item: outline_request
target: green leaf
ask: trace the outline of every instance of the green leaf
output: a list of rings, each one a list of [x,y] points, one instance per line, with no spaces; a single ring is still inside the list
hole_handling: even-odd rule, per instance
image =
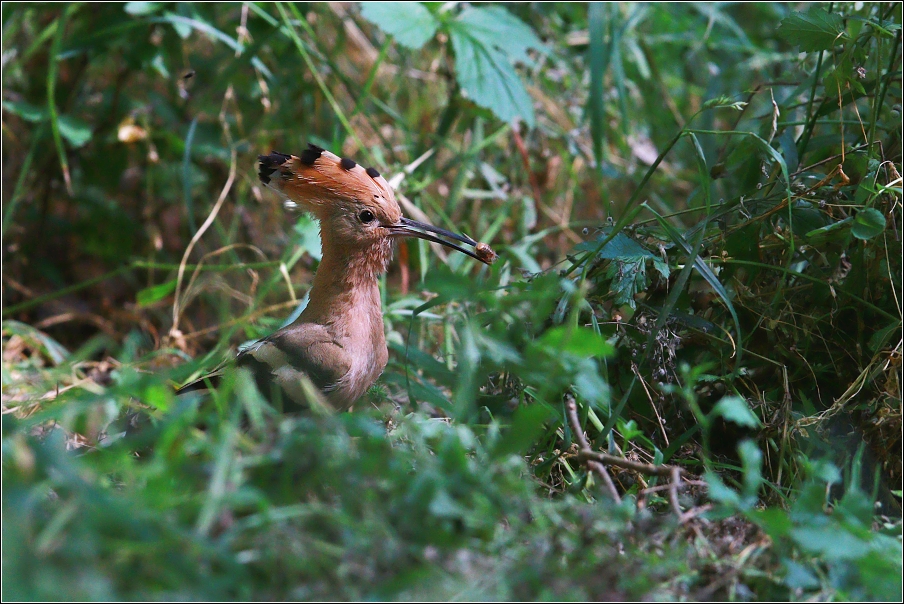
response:
[[[79,119],[69,116],[59,116],[58,121],[60,133],[72,146],[78,148],[90,141],[92,134],[90,125]],[[3,108],[26,121],[34,123],[42,122],[50,117],[46,107],[39,107],[26,102],[17,102],[3,101]]]
[[[511,454],[521,454],[525,452],[531,447],[542,432],[544,423],[551,417],[550,409],[542,404],[523,405],[514,411],[511,425],[495,446],[493,453],[496,458]]]
[[[558,326],[548,330],[538,339],[538,343],[554,350],[568,353],[585,358],[610,356],[614,351],[613,346],[607,342],[603,336],[588,328]]]
[[[614,261],[608,266],[606,274],[612,281],[611,290],[615,295],[615,304],[620,305],[626,304],[635,309],[634,295],[647,288],[648,283],[646,272],[646,261],[652,260],[654,267],[664,278],[668,278],[670,271],[667,263],[660,257],[646,249],[629,236],[619,232],[604,247],[598,251],[596,257],[600,259],[610,259]],[[600,243],[608,237],[608,231],[602,231],[595,241],[584,242],[574,247],[574,251],[579,252],[587,251],[592,252],[596,251]]]
[[[710,471],[706,471],[704,477],[708,485],[710,498],[721,503],[733,508],[739,507],[741,503],[741,499],[737,492],[726,485],[716,473]]]
[[[892,335],[900,333],[901,324],[900,320],[887,326],[874,333],[870,338],[868,345],[871,351],[877,352],[883,348]]]
[[[139,306],[147,306],[164,298],[176,290],[176,280],[172,280],[164,283],[146,288],[139,291],[136,296]]]
[[[852,231],[854,237],[863,240],[867,240],[876,237],[884,231],[886,222],[883,214],[874,208],[868,208],[858,212],[854,219]]]
[[[4,109],[28,122],[40,122],[47,118],[48,114],[46,108],[33,105],[23,101],[19,102],[3,101],[2,105]]]
[[[712,413],[714,417],[720,416],[729,421],[743,427],[755,428],[759,427],[760,423],[759,419],[749,408],[745,400],[739,396],[731,395],[723,398],[714,408]]]
[[[755,504],[759,489],[763,482],[762,473],[762,466],[763,454],[755,442],[749,439],[745,439],[738,447],[739,454],[742,462],[743,474],[743,492],[745,500],[751,506]]]
[[[165,3],[159,2],[127,2],[124,7],[125,12],[134,16],[144,16],[158,11],[163,7]]]
[[[58,121],[60,133],[71,145],[77,148],[84,146],[92,138],[91,126],[81,120],[68,116],[60,116]]]
[[[543,45],[530,28],[501,7],[465,9],[456,20],[449,23],[449,30],[456,59],[456,78],[464,93],[475,103],[490,110],[503,121],[510,122],[518,118],[523,119],[529,127],[534,127],[535,120],[532,101],[514,68],[513,62],[529,63],[528,49],[545,50]]]
[[[866,556],[870,550],[869,543],[857,535],[843,530],[835,523],[828,523],[820,524],[814,523],[792,529],[791,537],[804,551],[823,556],[828,560],[835,561],[852,560]]]
[[[795,235],[805,235],[811,232],[822,228],[828,224],[830,220],[827,215],[815,207],[812,203],[801,200],[795,203],[792,208],[793,222],[792,224]]]
[[[455,21],[464,27],[467,34],[488,48],[495,48],[506,55],[513,61],[532,64],[527,51],[531,49],[545,52],[545,47],[530,27],[503,8],[498,6],[483,8],[470,8],[463,11]]]
[[[421,48],[434,36],[439,25],[438,21],[434,16],[422,3],[416,2],[411,3],[401,2],[367,2],[361,4],[361,13],[364,18],[375,24],[386,33],[392,35],[398,43],[408,48],[416,50]]]
[[[784,562],[786,569],[786,574],[784,580],[785,585],[792,589],[811,589],[819,586],[819,581],[815,574],[806,566],[787,558]]]
[[[837,222],[810,231],[805,234],[808,243],[812,245],[819,245],[831,241],[841,241],[850,236],[848,235],[853,222],[853,218],[849,217]]]
[[[772,539],[777,539],[789,535],[793,525],[787,511],[783,509],[775,508],[760,509],[750,510],[749,517],[761,527]]]
[[[612,280],[610,288],[615,295],[614,301],[615,305],[628,305],[633,309],[637,307],[633,296],[647,288],[648,282],[646,275],[646,263],[644,259],[618,258],[607,267],[606,276]]]
[[[612,259],[621,258],[633,260],[650,258],[649,259],[657,258],[655,255],[644,248],[633,239],[623,233],[619,232],[597,253],[597,258],[604,259]],[[575,246],[574,251],[594,251],[598,248],[600,243],[608,237],[608,232],[603,231],[595,241],[589,241],[581,243]]]
[[[820,7],[813,7],[806,13],[795,12],[781,21],[779,35],[792,44],[798,45],[803,52],[809,52],[827,50],[848,39],[840,15],[829,13]]]
[[[847,90],[847,84],[853,84],[857,81],[854,78],[854,68],[850,58],[845,55],[838,60],[833,69],[829,70],[823,78],[823,83],[826,93],[829,97],[836,98]]]
[[[438,517],[445,518],[462,518],[468,511],[452,498],[445,489],[440,489],[434,496],[428,508],[431,514]]]

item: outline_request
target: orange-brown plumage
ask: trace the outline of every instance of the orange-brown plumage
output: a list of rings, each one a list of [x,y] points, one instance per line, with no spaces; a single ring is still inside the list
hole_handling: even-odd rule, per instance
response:
[[[345,159],[311,144],[307,151],[300,156],[276,154],[261,157],[261,177],[268,180],[265,184],[293,201],[297,202],[319,217],[323,213],[333,213],[340,210],[350,201],[370,210],[388,223],[395,223],[402,214],[395,197],[387,181],[373,168],[366,169],[352,160]],[[272,164],[284,158],[277,166]],[[265,176],[264,170],[273,170]]]

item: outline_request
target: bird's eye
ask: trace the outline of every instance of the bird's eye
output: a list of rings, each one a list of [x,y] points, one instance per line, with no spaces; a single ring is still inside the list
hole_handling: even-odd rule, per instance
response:
[[[369,223],[373,221],[375,217],[373,213],[368,210],[364,210],[359,214],[359,218],[362,223]]]

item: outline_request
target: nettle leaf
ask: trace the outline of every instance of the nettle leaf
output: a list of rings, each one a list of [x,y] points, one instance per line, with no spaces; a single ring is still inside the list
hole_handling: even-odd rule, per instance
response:
[[[513,62],[532,63],[527,51],[531,49],[545,52],[545,47],[530,28],[503,8],[496,6],[492,7],[467,8],[449,25],[449,31],[456,59],[456,77],[460,87],[474,103],[491,111],[506,123],[521,117],[530,128],[534,126],[535,121],[532,101],[514,67]]]
[[[836,14],[830,13],[819,7],[813,7],[806,13],[795,12],[781,21],[779,35],[792,44],[798,45],[803,52],[808,52],[828,50],[848,39],[841,17]]]
[[[646,275],[646,260],[616,259],[607,267],[606,276],[612,279],[611,290],[615,295],[614,304],[619,305],[628,304],[633,310],[637,307],[633,296],[647,288],[648,282]]]
[[[416,50],[424,46],[435,34],[440,23],[436,18],[422,3],[416,2],[411,3],[401,2],[368,2],[361,4],[361,13],[364,18],[378,26],[383,31],[393,36],[398,43],[408,48]]]
[[[597,258],[613,260],[606,269],[606,276],[612,280],[611,290],[615,295],[615,305],[628,304],[632,309],[637,307],[634,298],[635,294],[646,289],[649,283],[646,273],[646,263],[651,260],[655,269],[666,279],[670,276],[669,266],[661,257],[654,254],[623,233],[617,233],[597,254]],[[599,247],[599,243],[607,237],[608,233],[603,231],[595,241],[584,242],[575,246],[574,251],[594,251]]]
[[[867,240],[877,236],[883,232],[885,228],[886,222],[884,215],[878,210],[874,208],[868,208],[858,212],[854,219],[852,234],[857,238],[863,240]]]
[[[534,49],[545,53],[545,47],[529,26],[503,8],[498,6],[483,8],[470,8],[465,10],[457,17],[456,22],[465,26],[467,33],[487,47],[494,47],[507,54],[512,60],[529,64],[533,63],[530,58],[527,51]]]

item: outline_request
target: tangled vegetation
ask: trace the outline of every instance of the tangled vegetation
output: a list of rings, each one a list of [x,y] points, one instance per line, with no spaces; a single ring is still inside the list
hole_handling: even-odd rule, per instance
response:
[[[3,598],[16,600],[227,599],[565,599],[900,600],[902,595],[902,246],[901,4],[752,4],[211,4],[131,3],[3,5],[3,357],[2,370]],[[310,142],[379,167],[397,189],[405,213],[491,242],[501,258],[489,268],[418,242],[401,244],[382,286],[390,363],[380,380],[351,413],[277,411],[246,380],[228,380],[210,396],[174,396],[173,387],[296,317],[321,256],[317,222],[286,210],[256,181],[255,156],[272,150],[296,152]]]

